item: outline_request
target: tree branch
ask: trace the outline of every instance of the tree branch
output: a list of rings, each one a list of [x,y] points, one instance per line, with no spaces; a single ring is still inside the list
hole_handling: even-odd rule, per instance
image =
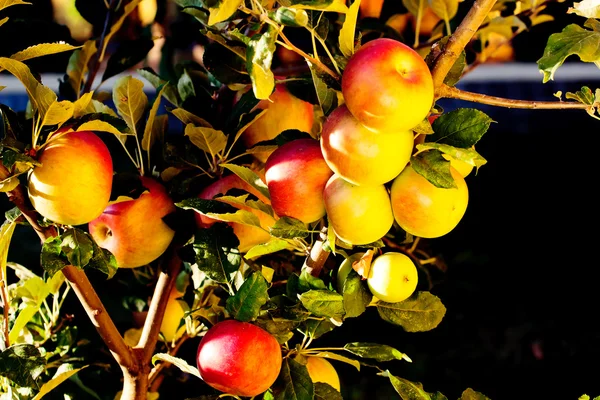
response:
[[[593,106],[577,102],[547,101],[534,101],[510,99],[493,96],[466,91],[445,85],[441,85],[438,92],[440,98],[449,98],[462,100],[484,104],[508,108],[529,109],[588,109]]]
[[[182,262],[177,253],[177,247],[173,242],[161,259],[162,264],[166,264],[158,278],[143,328],[141,336],[135,349],[143,349],[142,363],[146,364],[150,363],[157,342],[160,329],[166,308],[170,293],[175,285],[176,278],[180,270]]]
[[[89,280],[83,271],[73,266],[67,266],[61,270],[70,283],[80,302],[103,340],[119,364],[128,368],[136,369],[137,365],[132,355],[131,348],[126,343],[111,319]],[[23,186],[19,185],[12,191],[7,194],[12,203],[20,209],[23,215],[36,232],[43,243],[47,238],[56,236],[58,231],[53,227],[42,227],[38,222],[38,214],[31,206]],[[4,166],[0,164],[0,169],[7,170]]]
[[[432,74],[434,86],[436,90],[436,98],[438,98],[437,92],[442,85],[446,76],[463,50],[470,41],[496,2],[496,0],[475,0],[471,8],[455,32],[451,35],[443,49],[435,60],[432,69]]]
[[[319,234],[319,238],[313,245],[310,252],[305,261],[302,268],[307,270],[311,275],[318,277],[330,253],[330,252],[324,249],[323,245],[327,239],[327,227],[324,227]]]

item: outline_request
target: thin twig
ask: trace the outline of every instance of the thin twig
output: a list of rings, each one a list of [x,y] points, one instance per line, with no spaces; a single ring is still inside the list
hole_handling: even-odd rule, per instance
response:
[[[432,69],[433,83],[436,90],[436,98],[438,98],[437,91],[442,85],[446,76],[463,50],[470,41],[496,2],[496,0],[475,0],[471,8],[454,33],[451,35],[443,49],[436,58]]]
[[[511,99],[504,98],[466,91],[445,85],[439,88],[439,96],[442,98],[449,98],[462,100],[479,103],[483,104],[508,108],[529,109],[588,109],[593,106],[576,102],[550,101],[534,101]]]

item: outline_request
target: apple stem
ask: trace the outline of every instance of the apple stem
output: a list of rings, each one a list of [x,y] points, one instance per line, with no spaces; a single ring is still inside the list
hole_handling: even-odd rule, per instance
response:
[[[470,41],[489,13],[497,0],[475,0],[471,8],[454,33],[449,38],[443,49],[435,60],[432,68],[431,68],[434,86],[436,93],[436,98],[439,98],[438,91],[442,86],[446,76],[463,50]]]
[[[328,257],[329,257],[330,251],[324,249],[323,245],[327,239],[327,227],[323,227],[320,232],[318,240],[314,243],[304,263],[302,268],[307,270],[312,276],[318,277]]]
[[[457,99],[484,104],[509,108],[528,109],[591,109],[595,106],[577,102],[549,101],[534,101],[510,99],[504,98],[466,91],[445,85],[442,85],[438,91],[440,97]]]

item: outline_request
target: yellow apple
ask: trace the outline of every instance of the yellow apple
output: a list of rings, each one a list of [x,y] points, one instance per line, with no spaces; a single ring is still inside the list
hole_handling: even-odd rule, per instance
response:
[[[142,185],[148,190],[135,199],[130,199],[113,203],[108,206],[100,216],[89,223],[89,232],[100,247],[109,250],[115,257],[119,268],[135,268],[149,264],[163,254],[173,239],[175,232],[163,221],[163,217],[175,211],[175,206],[165,187],[153,178],[145,177],[140,177]]]
[[[178,298],[182,297],[184,293],[179,292],[175,286],[170,293],[161,325],[160,330],[166,341],[170,343],[174,340],[176,340],[184,334],[186,330],[185,324],[180,326],[181,321],[185,316],[186,308]]]
[[[368,42],[358,49],[350,59],[342,75],[342,92],[349,111],[364,125],[370,130],[388,132],[410,130],[420,123],[428,114],[433,104],[434,96],[433,80],[429,69],[422,56],[410,47],[397,40],[386,38],[378,38]]]
[[[60,133],[46,145],[38,155],[38,160],[42,165],[34,168],[29,175],[28,182],[28,192],[32,205],[42,216],[56,223],[67,225],[79,225],[87,223],[100,215],[108,204],[111,195],[113,175],[113,165],[110,152],[106,145],[95,133],[89,131]]]
[[[368,244],[377,241],[386,235],[392,226],[394,221],[388,192],[384,185],[368,186],[355,185],[345,180],[341,176],[334,174],[327,183],[323,192],[327,216],[330,224],[339,238],[348,243],[354,245]]]
[[[329,361],[322,357],[312,356],[308,356],[306,365],[310,377],[313,383],[320,382],[328,384],[339,392],[341,388],[339,377],[338,373]]]
[[[416,172],[409,164],[393,182],[391,188],[391,202],[395,220],[402,229],[414,236],[426,238],[435,238],[445,235],[455,228],[466,212],[469,197],[467,184],[461,174],[451,166],[450,168],[451,174],[457,186],[456,188],[440,188],[435,186],[424,177]]]
[[[395,178],[409,162],[412,152],[414,141],[413,132],[409,130],[399,131],[389,131],[374,132],[367,129],[351,114],[346,106],[342,105],[334,110],[327,118],[323,126],[320,140],[323,156],[331,169],[346,180],[357,185],[380,185],[388,182]]]
[[[383,301],[393,303],[400,302],[411,296],[417,287],[418,279],[418,271],[414,263],[407,255],[397,252],[388,252],[377,257],[372,261],[367,282],[369,289],[374,296]]]

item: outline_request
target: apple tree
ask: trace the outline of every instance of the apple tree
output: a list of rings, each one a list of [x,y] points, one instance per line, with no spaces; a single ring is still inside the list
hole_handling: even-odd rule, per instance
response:
[[[63,393],[65,399],[78,397],[61,390],[69,380],[90,398],[134,400],[176,397],[161,388],[174,369],[197,384],[196,398],[341,399],[344,392],[335,366],[345,364],[387,383],[403,400],[447,399],[437,388],[393,374],[390,363],[412,363],[400,343],[361,342],[351,337],[336,338],[341,346],[320,346],[323,337],[334,337],[344,323],[374,309],[381,320],[416,335],[437,328],[446,314],[444,299],[433,294],[432,269],[443,269],[442,260],[422,245],[450,233],[461,221],[469,204],[469,179],[488,163],[476,148],[493,121],[477,104],[524,109],[578,109],[599,120],[600,91],[586,86],[547,101],[502,98],[461,90],[455,85],[479,64],[510,60],[511,40],[554,18],[547,8],[552,1],[443,0],[390,2],[381,0],[171,0],[161,3],[145,0],[112,1],[53,4],[71,11],[63,21],[71,29],[72,42],[41,42],[0,58],[0,71],[18,78],[29,98],[25,111],[0,104],[0,189],[12,204],[0,229],[0,391],[2,399],[39,399]],[[581,21],[550,35],[537,63],[545,84],[568,58],[574,56],[587,63],[600,63],[600,6],[593,0],[581,0],[569,8]],[[36,237],[36,265],[22,265],[9,259],[16,231],[25,229]],[[57,93],[44,84],[33,62],[60,55],[68,56]],[[169,40],[178,24],[192,30],[193,59],[182,57]],[[91,338],[78,338],[75,314],[84,310],[102,344],[101,349],[86,347]],[[35,2],[9,0],[0,2],[0,33],[12,9],[38,6]],[[95,368],[106,392],[91,391],[78,376]],[[464,107],[446,112],[439,102],[444,99],[464,100]],[[466,387],[461,399],[486,399],[486,395]],[[117,319],[115,303],[127,306],[130,320]],[[159,41],[163,41],[159,62],[148,62]],[[180,351],[192,344],[193,357]],[[67,309],[70,299],[76,300],[77,309]],[[118,292],[123,281],[131,293]],[[111,366],[98,362],[103,353]]]

